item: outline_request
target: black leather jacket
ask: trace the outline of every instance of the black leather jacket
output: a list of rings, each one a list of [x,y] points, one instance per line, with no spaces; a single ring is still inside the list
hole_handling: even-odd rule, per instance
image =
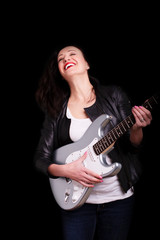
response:
[[[36,168],[47,175],[49,174],[47,170],[50,164],[54,163],[53,154],[54,150],[64,145],[68,144],[72,142],[69,136],[69,132],[70,120],[66,116],[66,111],[68,98],[64,103],[61,111],[59,115],[56,119],[49,117],[47,113],[41,130],[41,136],[36,150],[34,159]],[[121,121],[131,114],[131,104],[125,92],[118,86],[103,86],[99,85],[96,91],[96,101],[90,108],[85,108],[85,110],[90,119],[93,121],[99,116],[104,113],[112,116],[110,124],[106,126],[112,128],[115,126]],[[123,190],[125,192],[137,181],[137,174],[139,174],[140,170],[139,162],[138,157],[139,147],[136,147],[131,144],[129,138],[129,131],[117,140],[112,151],[108,154],[113,162],[119,162],[122,164],[122,168],[118,175],[119,180]],[[134,176],[136,179],[133,179]]]

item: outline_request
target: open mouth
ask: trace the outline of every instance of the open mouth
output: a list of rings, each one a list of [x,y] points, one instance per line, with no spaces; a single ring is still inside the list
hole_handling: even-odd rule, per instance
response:
[[[74,66],[76,64],[72,62],[69,62],[65,64],[64,69],[66,70]]]

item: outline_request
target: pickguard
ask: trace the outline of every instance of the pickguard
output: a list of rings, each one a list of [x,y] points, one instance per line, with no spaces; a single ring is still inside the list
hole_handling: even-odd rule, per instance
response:
[[[101,157],[101,156],[96,155],[94,151],[93,150],[93,144],[95,144],[98,140],[96,137],[87,147],[83,149],[72,153],[68,156],[66,160],[66,164],[70,163],[74,161],[83,156],[83,155],[87,150],[87,156],[85,160],[83,162],[85,167],[97,173],[103,177],[105,177],[109,174],[110,174],[114,167],[115,167],[114,164],[108,165]],[[72,183],[73,192],[72,193],[72,199],[73,203],[76,203],[83,194],[84,190],[85,192],[85,187],[79,183],[73,180],[71,180],[70,184]],[[68,196],[70,192],[71,194],[71,190],[69,187],[69,183],[68,185],[65,192],[66,192],[66,201]],[[67,181],[69,181],[68,179]]]

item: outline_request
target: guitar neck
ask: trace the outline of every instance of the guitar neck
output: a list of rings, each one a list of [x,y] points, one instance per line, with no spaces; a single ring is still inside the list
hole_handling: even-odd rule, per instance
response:
[[[130,114],[127,118],[122,121],[115,127],[111,130],[102,138],[95,144],[94,143],[93,148],[96,154],[98,155],[105,151],[108,148],[119,138],[123,135],[134,125],[135,121],[134,115],[132,114]],[[159,94],[156,94],[144,102],[143,106],[147,109],[151,111],[152,111],[153,107],[158,104]]]

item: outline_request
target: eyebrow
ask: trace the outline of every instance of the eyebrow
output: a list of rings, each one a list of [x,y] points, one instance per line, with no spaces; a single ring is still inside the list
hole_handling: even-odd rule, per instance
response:
[[[68,50],[67,52],[75,51],[76,52],[75,50]],[[63,55],[64,54],[60,54],[59,56],[58,54],[58,58]]]

